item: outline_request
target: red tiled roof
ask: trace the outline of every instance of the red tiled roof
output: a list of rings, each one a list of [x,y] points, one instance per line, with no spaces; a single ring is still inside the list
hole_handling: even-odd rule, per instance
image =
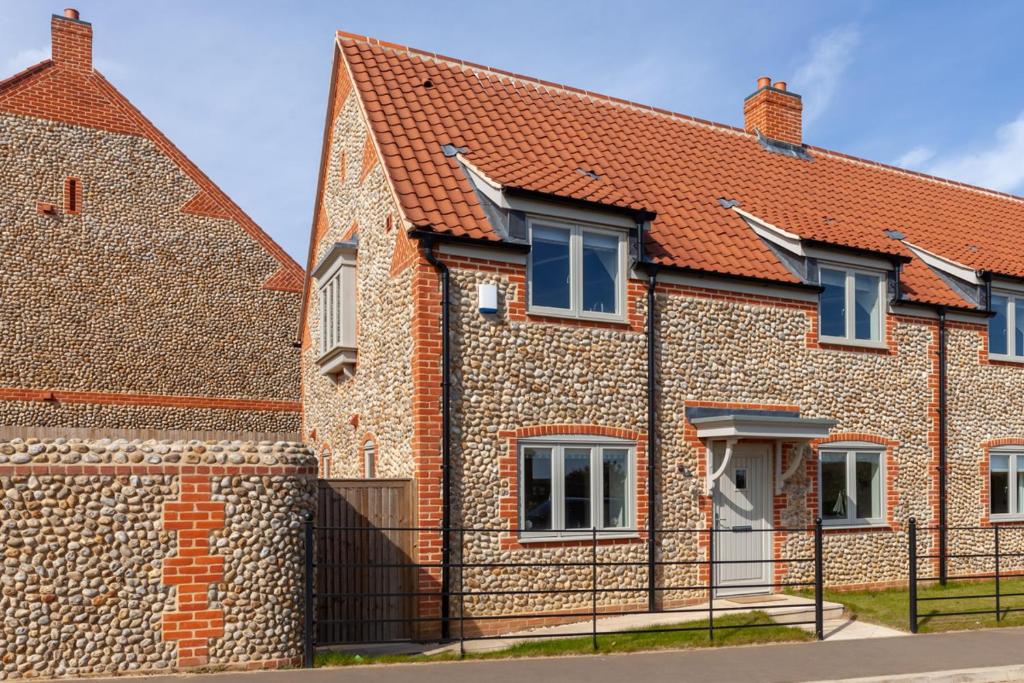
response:
[[[906,247],[886,235],[885,230],[900,230],[916,245],[979,270],[1024,276],[1024,256],[1017,247],[1024,224],[1024,199],[922,175],[812,147],[809,161],[766,151],[754,136],[738,129],[341,32],[337,39],[362,101],[406,218],[415,225],[441,232],[487,240],[497,239],[457,161],[442,154],[445,143],[467,148],[465,159],[502,186],[656,212],[647,244],[649,257],[665,264],[735,275],[749,275],[795,283],[796,279],[736,213],[719,205],[718,198],[737,200],[743,210],[803,238],[907,258]],[[902,279],[909,297],[923,302],[962,306],[966,304],[924,264],[912,263]],[[595,171],[600,178],[592,179],[578,169]]]

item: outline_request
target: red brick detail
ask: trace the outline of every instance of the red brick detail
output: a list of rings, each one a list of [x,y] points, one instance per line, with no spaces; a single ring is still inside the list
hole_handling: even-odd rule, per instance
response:
[[[69,177],[65,179],[64,190],[64,213],[68,215],[77,215],[81,213],[82,209],[82,198],[83,200],[82,185],[80,179],[73,177]]]
[[[501,538],[501,549],[528,549],[582,545],[592,545],[592,539],[520,543],[517,537],[519,531],[518,502],[518,486],[519,480],[518,461],[519,441],[533,437],[567,435],[583,435],[627,440],[634,443],[636,458],[636,538],[598,539],[598,545],[612,545],[638,543],[646,540],[648,498],[647,491],[647,451],[646,432],[601,425],[578,423],[540,425],[500,431],[498,436],[507,440],[507,451],[498,460],[499,477],[506,483],[508,494],[499,498],[499,516],[505,523],[509,533]]]
[[[763,87],[744,101],[744,127],[747,132],[754,132],[755,129],[766,137],[796,145],[802,144],[802,102],[800,96],[771,87]]]
[[[301,293],[303,288],[303,282],[302,277],[293,271],[282,266],[269,278],[262,285],[262,289],[294,293]]]
[[[340,183],[343,187],[347,180],[347,150],[343,149],[340,155],[339,170],[338,177]]]
[[[413,308],[412,328],[413,344],[412,370],[413,388],[412,420],[413,424],[412,448],[416,494],[416,526],[423,528],[439,528],[442,522],[441,397],[441,357],[442,345],[440,319],[441,311],[440,279],[436,271],[421,255],[414,261],[412,278]],[[439,532],[419,532],[418,537],[416,563],[433,565],[418,569],[416,590],[423,594],[417,600],[416,614],[420,619],[440,616],[442,537]],[[437,636],[434,622],[422,622],[422,637]]]
[[[230,220],[231,216],[223,206],[212,195],[200,189],[192,198],[183,205],[180,209],[183,213],[213,218]]]
[[[234,221],[284,267],[294,270],[300,278],[303,273],[302,268],[133,105],[97,71],[91,67],[91,26],[86,23],[55,17],[51,25],[53,34],[53,58],[0,83],[0,111],[146,138],[171,160],[203,191],[215,198],[230,219]]]
[[[53,203],[47,202],[39,201],[36,208],[38,213],[44,215],[56,215],[57,212],[56,207]]]
[[[368,130],[364,146],[360,174],[358,179],[361,184],[377,164],[378,159],[371,135]]]
[[[417,254],[417,250],[415,246],[405,230],[400,230],[396,235],[394,249],[389,273],[392,277],[404,271],[415,261]]]
[[[139,394],[89,391],[69,391],[45,389],[2,387],[0,391],[0,400],[21,401],[53,401],[59,403],[120,405],[172,407],[183,408],[299,412],[302,406],[299,402],[291,401],[228,398],[224,397],[184,396]]]
[[[212,487],[210,476],[182,474],[179,482],[180,492],[178,501],[165,503],[162,516],[164,530],[177,532],[178,555],[164,560],[162,571],[162,584],[176,587],[176,611],[163,613],[160,631],[165,641],[178,641],[177,655],[179,668],[192,668],[207,665],[209,660],[209,639],[224,637],[224,616],[222,608],[210,608],[208,596],[209,586],[224,579],[224,557],[211,554],[210,531],[223,528],[225,521],[225,503],[211,500]]]
[[[341,237],[341,241],[346,241],[357,235],[359,231],[359,227],[357,222],[353,221],[351,225],[344,231]]]

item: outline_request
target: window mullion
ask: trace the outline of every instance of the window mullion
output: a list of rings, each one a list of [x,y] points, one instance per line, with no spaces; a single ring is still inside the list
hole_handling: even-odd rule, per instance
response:
[[[856,496],[855,482],[856,472],[856,453],[847,451],[846,456],[847,480],[846,484],[847,490],[847,520],[852,522],[857,519],[856,508],[857,503]]]
[[[563,450],[561,446],[553,446],[551,451],[552,457],[552,512],[553,516],[552,523],[553,528],[557,530],[555,534],[559,536],[564,535],[565,531],[564,512],[564,469]]]
[[[1019,357],[1018,351],[1016,347],[1016,304],[1016,297],[1007,296],[1007,327],[1006,334],[1007,354],[1012,357]]]
[[[596,445],[591,448],[591,518],[592,526],[600,529],[604,528],[603,509],[600,498],[603,490],[603,467],[601,467],[603,455],[602,449]]]
[[[846,340],[852,340],[856,338],[856,334],[855,327],[856,323],[855,316],[855,277],[853,271],[846,271],[846,289],[845,293],[846,309]]]
[[[1012,454],[1009,459],[1008,476],[1008,506],[1007,513],[1012,515],[1017,513],[1017,486],[1016,482],[1017,478],[1018,456]]]
[[[572,311],[574,315],[580,315],[582,311],[582,235],[579,225],[574,225],[571,230],[570,237],[570,290]]]

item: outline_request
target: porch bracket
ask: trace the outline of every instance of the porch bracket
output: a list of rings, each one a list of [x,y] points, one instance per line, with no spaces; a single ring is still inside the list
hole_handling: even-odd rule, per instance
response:
[[[706,447],[706,468],[707,476],[705,490],[706,495],[711,495],[715,481],[724,473],[731,459],[737,439],[725,439],[726,447],[723,460],[721,465],[717,471],[712,472],[713,462],[713,451],[711,446],[713,442],[709,441]]]
[[[785,472],[780,475],[776,482],[776,494],[781,494],[785,483],[794,475],[802,463],[809,448],[809,443],[804,441],[795,448],[793,460],[789,465]],[[781,442],[777,446],[777,461],[779,469],[781,469]]]

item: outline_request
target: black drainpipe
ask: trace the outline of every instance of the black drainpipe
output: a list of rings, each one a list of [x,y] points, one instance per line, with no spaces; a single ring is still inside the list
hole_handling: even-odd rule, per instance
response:
[[[655,351],[655,293],[657,277],[657,266],[648,262],[649,276],[647,291],[647,426],[647,513],[648,539],[648,608],[651,613],[657,611],[656,566],[655,472],[656,414],[656,374]]]
[[[947,579],[947,420],[947,366],[946,349],[947,345],[946,312],[945,307],[938,307],[938,377],[939,449],[938,475],[939,491],[939,574],[941,585],[946,585]]]
[[[446,265],[438,259],[433,250],[433,240],[427,239],[420,243],[424,257],[438,272],[441,278],[441,325],[442,347],[441,356],[442,386],[442,577],[441,612],[441,639],[447,641],[450,637],[450,584],[451,546],[450,542],[451,520],[451,465],[450,442],[451,421],[450,410],[450,317],[449,294],[450,273]]]

